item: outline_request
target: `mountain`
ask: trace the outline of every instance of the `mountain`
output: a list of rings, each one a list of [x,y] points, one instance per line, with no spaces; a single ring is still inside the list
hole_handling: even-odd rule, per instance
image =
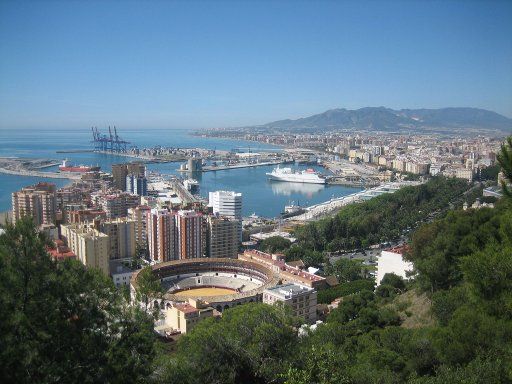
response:
[[[310,132],[340,129],[347,129],[381,131],[390,131],[420,129],[427,131],[452,132],[466,131],[511,133],[512,129],[512,119],[491,111],[475,108],[410,109],[395,110],[383,107],[366,107],[356,110],[334,109],[312,116],[293,120],[289,119],[272,122],[256,127],[260,129]]]

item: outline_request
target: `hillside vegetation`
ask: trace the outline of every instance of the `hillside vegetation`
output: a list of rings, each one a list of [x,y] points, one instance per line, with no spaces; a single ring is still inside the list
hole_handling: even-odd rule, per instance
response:
[[[344,207],[332,218],[328,218],[297,228],[296,235],[300,248],[304,250],[325,251],[335,252],[342,250],[364,247],[397,238],[423,221],[428,220],[448,209],[452,202],[458,202],[462,205],[462,195],[469,187],[467,183],[458,179],[449,179],[442,177],[437,177],[420,186],[412,187],[405,187],[392,194],[385,194],[359,204],[354,204]]]

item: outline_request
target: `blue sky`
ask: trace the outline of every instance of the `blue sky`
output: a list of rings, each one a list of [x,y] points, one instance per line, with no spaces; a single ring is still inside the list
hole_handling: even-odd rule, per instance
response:
[[[462,1],[280,1],[136,2],[114,1],[0,2],[0,128],[47,127],[80,128],[92,126],[195,128],[258,124],[284,118],[297,118],[339,107],[385,106],[395,108],[465,106],[486,108],[512,117],[512,1]]]

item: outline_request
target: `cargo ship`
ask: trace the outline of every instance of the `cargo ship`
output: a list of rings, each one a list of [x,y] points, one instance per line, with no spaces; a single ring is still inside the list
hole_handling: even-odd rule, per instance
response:
[[[322,184],[326,184],[326,180],[325,177],[316,172],[312,169],[309,169],[301,171],[295,171],[290,168],[281,168],[277,167],[271,173],[266,173],[270,180],[283,181],[301,183]]]
[[[101,167],[97,166],[86,166],[82,165],[76,166],[72,164],[69,163],[67,159],[65,159],[62,164],[58,167],[61,172],[69,172],[82,173],[94,171],[99,171]]]

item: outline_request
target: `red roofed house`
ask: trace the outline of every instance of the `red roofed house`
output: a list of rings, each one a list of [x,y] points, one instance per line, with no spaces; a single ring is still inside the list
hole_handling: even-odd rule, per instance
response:
[[[71,251],[64,243],[62,240],[59,239],[54,241],[55,247],[53,248],[47,248],[47,250],[50,255],[54,260],[61,261],[68,259],[77,259],[77,258],[76,254]]]

